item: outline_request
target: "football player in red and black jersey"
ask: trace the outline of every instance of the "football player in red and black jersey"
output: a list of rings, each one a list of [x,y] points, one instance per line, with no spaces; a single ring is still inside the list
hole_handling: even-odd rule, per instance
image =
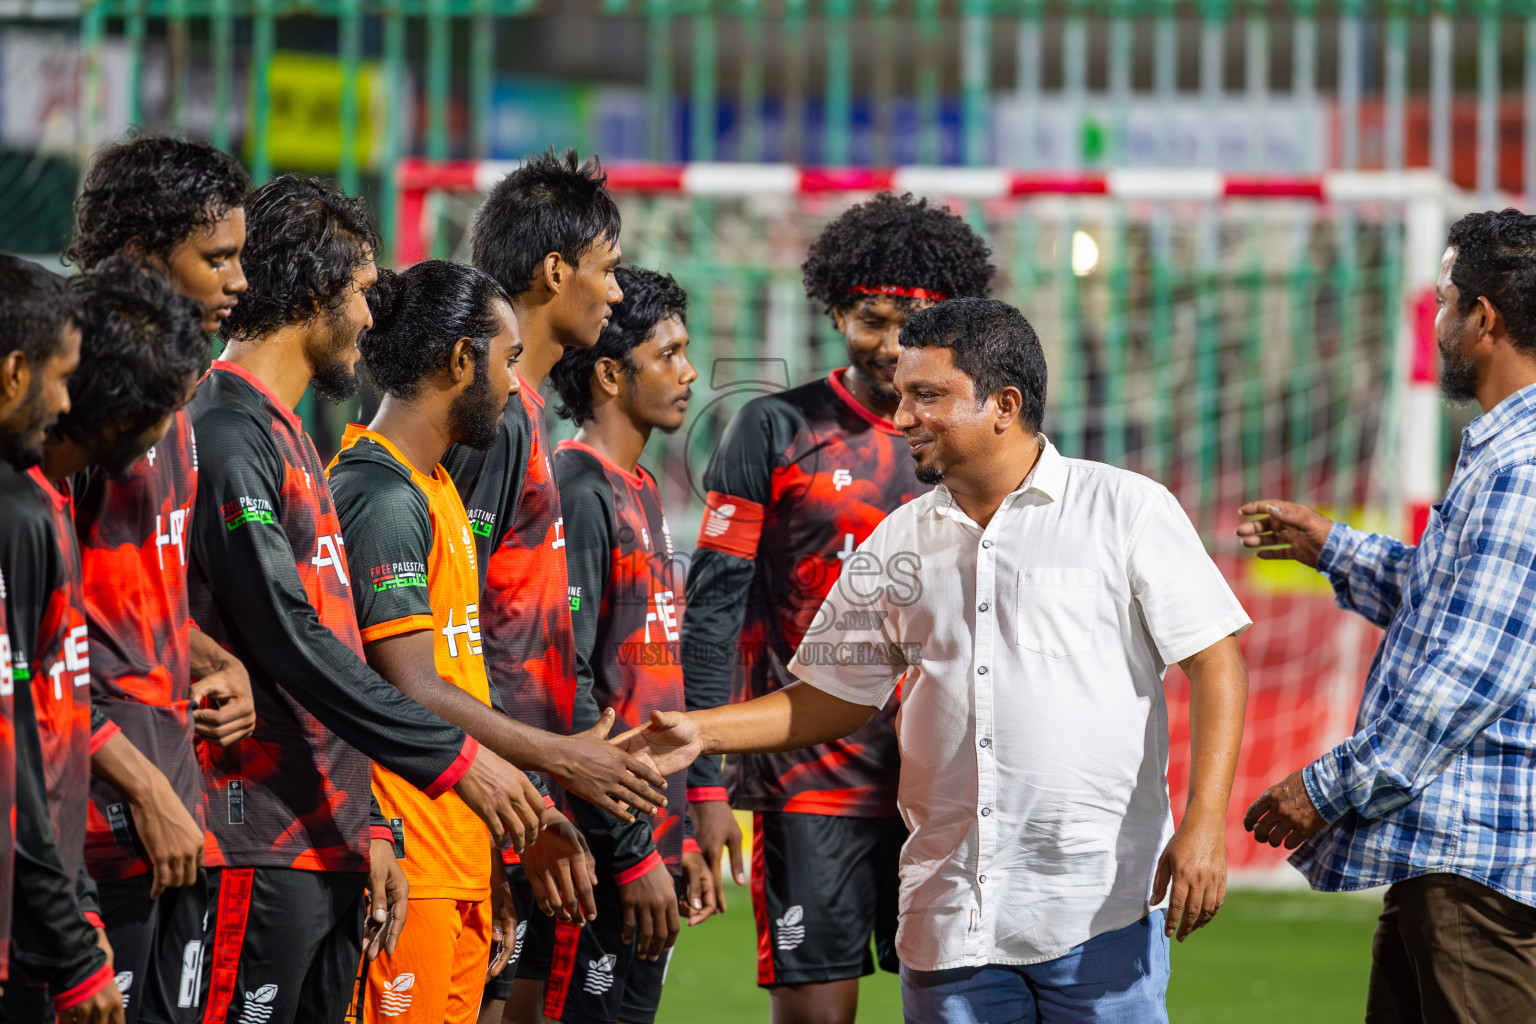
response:
[[[86,864],[100,891],[101,910],[128,1021],[195,1022],[201,1015],[199,984],[207,887],[201,863],[217,863],[217,846],[205,840],[202,777],[193,743],[194,729],[205,740],[226,745],[251,733],[255,712],[245,671],[231,655],[190,623],[187,598],[187,531],[196,492],[198,461],[190,417],[180,409],[165,437],[123,475],[93,468],[75,482],[75,517],[83,564],[86,611],[92,649],[92,703],[112,725],[158,766],[170,784],[126,790],[103,777],[125,768],[115,763],[116,744],[93,751],[96,773],[86,840]],[[66,256],[88,271],[115,255],[164,276],[180,294],[196,301],[203,331],[216,331],[247,287],[239,256],[245,240],[244,199],[251,183],[237,160],[205,143],[158,136],[141,136],[106,147],[95,155],[77,202],[75,234]],[[196,355],[201,372],[207,342]]]
[[[41,946],[18,929],[15,954],[27,977],[6,987],[5,1012],[7,1019],[47,1019],[46,999],[67,1016],[92,1016],[94,1011],[75,1007],[90,985],[105,981],[94,997],[116,1001],[98,1013],[121,1020],[122,1005],[111,964],[103,964],[91,980],[70,987],[44,964],[94,950],[97,940],[91,931],[70,927],[68,948],[60,944],[63,923],[79,917],[101,929],[99,903],[84,869],[92,754],[101,756],[108,777],[126,793],[159,792],[196,841],[200,836],[162,773],[116,728],[91,711],[90,665],[81,558],[73,522],[72,493],[77,476],[93,466],[120,476],[166,433],[176,412],[189,398],[207,348],[197,303],[177,295],[162,278],[115,259],[76,281],[73,318],[81,333],[80,368],[69,381],[71,408],[49,429],[41,464],[27,471],[6,514],[11,616],[16,625],[16,663],[29,677],[17,693],[18,804],[30,800],[29,789],[41,789],[53,836],[40,838],[38,849],[46,851],[52,839],[63,879],[76,879],[75,900],[50,907],[52,942]],[[18,862],[30,838],[18,837]],[[27,879],[18,879],[18,894],[25,891]]]
[[[388,840],[371,836],[370,758],[432,797],[451,788],[487,823],[494,838],[524,845],[538,834],[543,799],[528,778],[469,736],[397,690],[366,665],[351,596],[351,573],[322,463],[294,408],[308,388],[333,401],[356,391],[357,339],[371,323],[365,295],[375,281],[375,234],[361,205],[318,180],[289,174],[247,197],[247,244],[242,257],[251,288],[223,325],[228,347],[201,383],[190,407],[202,458],[191,538],[191,607],[195,622],[239,658],[249,671],[258,719],[255,734],[226,748],[200,745],[210,823],[224,866],[220,868],[204,1021],[260,1020],[265,1024],[340,1019],[349,1002],[363,946],[364,886],[372,892],[368,927],[382,932],[405,907],[405,883]]]
[[[564,350],[594,345],[621,293],[613,275],[621,256],[619,214],[598,164],[570,153],[535,155],[493,187],[476,216],[471,238],[473,261],[508,291],[525,349],[519,361],[520,401],[509,402],[497,441],[485,453],[457,444],[443,460],[459,489],[475,529],[486,578],[481,613],[488,671],[505,709],[515,722],[547,731],[524,739],[509,724],[505,752],[549,773],[570,792],[626,819],[633,819],[626,805],[648,814],[661,798],[664,779],[636,761],[613,764],[613,749],[600,741],[613,721],[606,717],[584,736],[553,744],[548,733],[571,733],[576,670],[561,506],[551,466],[553,449],[546,431],[540,386]],[[480,1020],[486,1024],[505,1018],[510,1024],[540,1024],[542,991],[553,949],[554,922],[548,917],[528,914],[516,964],[488,987]],[[507,858],[509,880],[522,907],[532,898],[523,873],[513,858]],[[614,767],[628,767],[629,775],[615,775]]]
[[[0,975],[18,979],[23,971],[11,971],[11,933],[31,947],[29,963],[35,977],[49,979],[60,991],[71,993],[64,1011],[84,1013],[89,1020],[110,1020],[110,1003],[116,996],[104,956],[76,901],[76,879],[64,873],[40,775],[16,776],[16,711],[31,719],[30,698],[15,708],[13,694],[18,665],[23,682],[31,676],[26,654],[34,647],[43,611],[37,608],[37,595],[51,593],[58,560],[34,530],[46,526],[47,509],[26,472],[41,462],[47,430],[69,406],[68,380],[79,364],[80,340],[66,281],[39,265],[8,254],[0,254],[0,333],[5,350],[0,356],[0,616],[4,617],[0,647]],[[18,618],[12,602],[31,595],[26,617]],[[13,861],[17,829],[24,839]],[[29,735],[36,737],[36,720],[28,722]],[[18,800],[18,781],[26,795]],[[17,897],[13,926],[13,892]]]
[[[890,421],[900,400],[893,383],[900,331],[909,313],[952,297],[985,295],[993,272],[986,244],[957,215],[919,200],[887,193],[849,209],[823,229],[803,267],[807,296],[823,307],[846,342],[849,363],[826,378],[748,403],[731,422],[706,471],[707,506],[688,580],[682,639],[689,710],[759,697],[791,682],[785,667],[840,572],[841,564],[890,512],[928,489],[916,479],[906,441]],[[846,739],[799,751],[732,757],[722,770],[718,759],[700,758],[689,771],[688,795],[701,847],[713,870],[719,871],[722,844],[730,848],[740,882],[740,834],[729,807],[754,811],[752,892],[758,933],[758,981],[771,990],[773,1020],[782,1024],[851,1024],[856,1014],[859,977],[873,972],[871,933],[883,968],[894,972],[898,854],[906,833],[895,809],[899,760],[893,724],[895,699],[865,727]]]
[[[563,511],[578,670],[575,728],[587,727],[605,705],[617,711],[621,730],[644,723],[651,711],[683,707],[683,679],[679,648],[682,582],[655,478],[638,461],[653,430],[676,431],[683,422],[696,372],[687,359],[686,295],[673,279],[645,269],[620,266],[616,275],[625,294],[595,347],[570,350],[553,369],[552,380],[562,403],[559,412],[581,428],[573,441],[562,442],[554,460]],[[669,957],[679,929],[679,902],[693,925],[712,915],[716,907],[715,882],[693,840],[686,814],[686,775],[680,771],[669,781],[668,806],[650,821],[625,823],[586,803],[575,801],[577,817],[592,846],[599,874],[597,919],[579,932],[566,924],[558,927],[555,958],[546,989],[545,1015],[572,1024],[653,1024]]]

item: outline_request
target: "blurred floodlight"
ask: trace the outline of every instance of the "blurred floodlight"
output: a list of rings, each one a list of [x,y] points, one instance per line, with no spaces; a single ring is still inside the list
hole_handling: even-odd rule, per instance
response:
[[[1085,276],[1093,271],[1099,262],[1100,252],[1096,242],[1086,231],[1078,230],[1073,233],[1071,256],[1071,264],[1073,272],[1076,276]]]

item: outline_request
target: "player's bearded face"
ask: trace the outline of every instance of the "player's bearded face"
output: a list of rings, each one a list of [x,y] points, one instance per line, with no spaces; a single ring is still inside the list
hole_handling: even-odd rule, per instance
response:
[[[480,451],[487,450],[495,441],[508,396],[505,390],[499,391],[493,387],[488,370],[488,356],[476,360],[474,377],[453,400],[449,409],[449,431],[454,441]]]
[[[359,386],[356,371],[356,363],[359,357],[358,340],[368,325],[366,321],[358,322],[350,302],[343,302],[339,307],[322,312],[321,318],[324,329],[309,347],[309,357],[312,368],[312,387],[317,395],[331,402],[340,402],[356,394]]]
[[[1436,338],[1442,361],[1439,386],[1443,397],[1452,404],[1463,405],[1476,399],[1477,367],[1466,351],[1467,347],[1477,340],[1476,330],[1470,329],[1471,311],[1464,315],[1460,312],[1460,290],[1449,278],[1455,257],[1454,250],[1447,250],[1436,286],[1441,305],[1435,321]]]
[[[78,367],[81,338],[80,330],[74,324],[66,324],[63,331],[62,343],[52,357],[33,367],[29,385],[17,411],[0,430],[0,457],[20,470],[41,464],[45,440],[61,415],[69,410],[68,379]]]
[[[926,300],[879,295],[865,297],[846,310],[834,310],[834,324],[844,337],[850,367],[864,382],[872,394],[881,401],[896,404],[901,400],[894,381],[899,349],[898,339],[908,315],[933,304]]]

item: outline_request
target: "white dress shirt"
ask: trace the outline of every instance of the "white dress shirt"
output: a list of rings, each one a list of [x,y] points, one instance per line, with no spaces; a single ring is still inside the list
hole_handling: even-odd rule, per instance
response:
[[[844,700],[882,707],[902,676],[900,808],[911,835],[902,852],[898,954],[915,970],[1043,962],[1146,916],[1157,861],[1173,830],[1167,786],[1168,730],[1162,683],[1164,669],[1251,625],[1174,496],[1148,478],[1098,463],[1064,458],[1045,440],[1036,467],[982,529],[963,512],[943,485],[891,513],[848,561],[789,667],[795,676]]]

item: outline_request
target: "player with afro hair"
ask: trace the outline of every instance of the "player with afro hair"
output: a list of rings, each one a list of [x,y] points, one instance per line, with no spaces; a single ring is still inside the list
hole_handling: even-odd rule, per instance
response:
[[[681,640],[689,710],[760,697],[792,681],[785,667],[847,559],[887,514],[928,489],[916,478],[909,446],[892,421],[900,401],[894,383],[901,331],[909,315],[951,298],[985,296],[993,273],[988,245],[954,212],[908,195],[883,193],[840,214],[816,239],[803,266],[806,294],[830,315],[847,348],[847,366],[817,381],[750,401],[730,423],[704,474],[707,506],[687,587]],[[770,990],[773,1020],[786,1024],[855,1021],[859,977],[873,972],[872,935],[881,967],[894,972],[898,853],[906,834],[894,805],[899,764],[892,704],[846,740],[795,752],[733,757],[723,770],[717,759],[700,758],[689,771],[690,812],[705,860],[718,873],[722,847],[730,848],[738,882],[746,881],[740,858],[741,835],[729,808],[754,811],[754,908],[759,930],[758,981]]]

